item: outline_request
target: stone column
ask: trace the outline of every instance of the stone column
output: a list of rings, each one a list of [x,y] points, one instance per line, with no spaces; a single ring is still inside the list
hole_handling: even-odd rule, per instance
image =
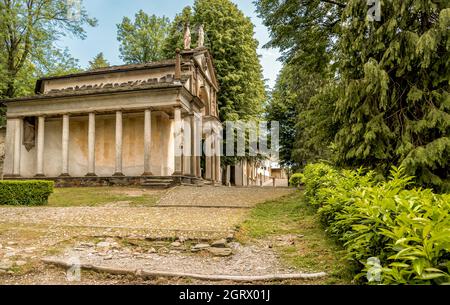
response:
[[[195,119],[195,114],[193,113],[189,115],[190,135],[190,149],[189,164],[190,166],[189,171],[189,175],[193,177],[197,176],[196,172],[197,168],[196,162],[197,160],[196,155],[197,157],[197,131]]]
[[[116,111],[116,119],[115,140],[115,172],[113,176],[123,176],[122,152],[123,132],[123,118],[122,111]]]
[[[14,150],[13,165],[13,169],[12,176],[16,176],[16,177],[20,176],[21,151],[22,142],[22,126],[23,122],[22,118],[18,118],[15,125],[14,132]]]
[[[221,151],[220,139],[219,135],[216,135],[215,142],[215,167],[216,181],[220,183],[222,179],[221,174],[221,165],[220,167]]]
[[[183,166],[182,162],[183,154],[183,144],[182,142],[183,138],[182,123],[181,112],[181,108],[179,107],[175,107],[174,110],[174,125],[175,123],[174,130],[174,142],[175,146],[174,153],[175,156],[174,171],[173,175],[182,175],[183,173]]]
[[[213,185],[216,180],[216,172],[215,167],[216,157],[216,153],[215,149],[216,149],[215,145],[216,143],[215,139],[216,137],[214,133],[215,132],[212,132],[211,139],[211,155],[210,160],[211,158],[210,164],[211,174],[211,179],[213,183]]]
[[[43,167],[44,157],[44,148],[45,126],[45,117],[41,116],[39,117],[38,118],[38,127],[37,142],[37,146],[36,173],[36,177],[43,177],[44,175]]]
[[[62,120],[62,171],[61,175],[62,177],[67,176],[69,176],[69,125],[70,121],[69,120],[69,116],[68,114],[64,114]]]
[[[153,175],[151,169],[151,142],[152,138],[151,123],[151,110],[147,108],[144,112],[144,171],[143,176],[149,176]]]
[[[247,186],[250,186],[250,172],[251,174],[249,162],[247,159],[245,162],[246,166],[247,182]]]
[[[182,126],[183,126],[182,130],[183,140],[182,138],[183,151],[182,166],[183,174],[187,176],[191,176],[191,152],[192,146],[191,148],[192,140],[192,133],[190,119],[190,115],[188,115],[182,119]]]
[[[213,144],[212,137],[209,130],[206,135],[205,144],[206,151],[205,152],[205,178],[208,180],[213,180],[212,173],[212,169],[213,153],[212,148]]]
[[[85,176],[96,176],[95,171],[95,113],[89,113],[89,117],[88,138],[88,174]]]
[[[196,156],[195,154],[196,162],[196,175],[198,178],[202,178],[201,167],[202,146],[202,138],[201,121],[201,117],[194,117],[195,121],[195,125],[196,131],[195,129],[196,141]]]

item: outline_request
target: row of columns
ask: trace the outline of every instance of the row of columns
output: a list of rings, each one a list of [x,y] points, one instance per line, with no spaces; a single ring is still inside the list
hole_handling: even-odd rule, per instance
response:
[[[185,159],[183,155],[184,147],[181,141],[181,155],[175,155],[175,164],[174,175],[186,175],[201,178],[202,174],[200,164],[201,142],[200,118],[195,116],[195,113],[188,116],[191,133],[190,139],[191,139],[189,156]],[[220,172],[220,168],[219,137],[215,135],[209,135],[210,139],[209,143],[213,156],[206,156],[206,178],[216,182],[221,181]],[[115,171],[114,176],[123,176],[123,165],[122,161],[123,141],[123,116],[122,111],[116,111],[115,148]],[[152,175],[151,168],[151,109],[144,110],[144,170],[143,175],[148,176]],[[38,117],[37,138],[36,149],[37,147],[36,164],[36,177],[44,176],[45,116]],[[61,176],[69,176],[69,145],[70,133],[69,135],[70,118],[68,114],[64,114],[62,118],[62,171]],[[88,172],[86,176],[96,176],[95,169],[95,113],[89,113],[88,126]],[[13,175],[20,176],[21,134],[22,120],[17,118],[14,134]],[[181,108],[176,107],[174,111],[174,117],[176,132],[181,132],[179,139],[184,139],[182,124]],[[185,169],[184,162],[190,162],[186,173]]]
[[[200,130],[200,118],[196,117],[195,113],[190,114],[186,117],[188,121],[189,128],[191,133],[190,137],[190,143],[184,143],[185,137],[185,131],[180,107],[175,107],[174,112],[175,130],[174,134],[175,142],[175,166],[174,175],[186,175],[200,178],[202,177],[200,161],[202,130]],[[207,135],[206,148],[210,153],[207,154],[206,159],[205,178],[214,182],[221,182],[220,157],[220,138],[210,130]],[[184,166],[186,162],[189,166]]]
[[[122,111],[116,111],[115,147],[115,171],[114,176],[123,176],[123,164],[122,160],[123,142],[123,116]],[[152,175],[151,170],[151,110],[145,110],[144,119],[144,171],[143,175]],[[95,169],[95,113],[89,113],[88,126],[88,172],[86,176],[96,176]],[[41,116],[38,119],[37,145],[36,168],[36,176],[44,176],[43,168],[44,154],[45,121],[45,117]],[[65,114],[62,119],[62,172],[61,176],[69,176],[69,115]],[[20,136],[21,128],[15,128],[14,166],[13,175],[18,175],[20,170]]]

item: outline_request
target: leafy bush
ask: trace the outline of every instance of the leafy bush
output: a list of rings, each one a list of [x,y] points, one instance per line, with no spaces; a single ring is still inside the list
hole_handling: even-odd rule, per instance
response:
[[[289,184],[292,186],[299,187],[302,181],[302,177],[304,176],[300,173],[296,173],[292,175],[289,180]]]
[[[379,258],[382,267],[381,282],[387,284],[417,284],[450,283],[450,195],[438,195],[427,189],[408,189],[413,178],[405,176],[403,168],[392,168],[390,178],[386,181],[378,181],[372,171],[366,173],[361,169],[357,171],[343,170],[339,171],[327,165],[316,164],[306,166],[303,177],[306,191],[304,196],[308,202],[318,208],[318,215],[326,227],[328,232],[339,239],[347,250],[348,257],[358,263],[360,267],[356,279],[362,279],[373,267],[370,257]]]
[[[49,195],[53,192],[54,182],[52,181],[39,181],[35,180],[23,181],[10,181],[4,180],[0,182],[0,205],[42,205],[47,204]]]

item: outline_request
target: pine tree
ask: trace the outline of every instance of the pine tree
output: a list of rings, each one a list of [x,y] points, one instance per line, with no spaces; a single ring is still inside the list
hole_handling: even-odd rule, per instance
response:
[[[104,56],[103,52],[100,52],[94,57],[92,61],[89,61],[89,70],[93,70],[110,66],[110,64],[104,57]]]
[[[392,1],[382,1],[381,21],[370,22],[367,17],[367,7],[365,1],[349,0],[344,13],[339,52],[340,73],[344,87],[337,104],[337,117],[344,124],[335,137],[339,163],[343,165],[358,166],[362,165],[387,171],[392,164],[404,164],[409,172],[417,177],[419,183],[445,188],[448,183],[450,168],[450,97],[449,93],[450,75],[450,42],[449,38],[450,12],[448,1],[414,0]]]

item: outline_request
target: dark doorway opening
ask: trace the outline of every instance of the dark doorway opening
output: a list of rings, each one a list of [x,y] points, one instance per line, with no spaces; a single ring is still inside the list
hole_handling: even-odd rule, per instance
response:
[[[230,166],[230,184],[234,186],[236,185],[235,174],[236,176],[236,170],[235,166]]]
[[[201,175],[203,179],[206,179],[206,158],[205,153],[203,148],[204,148],[205,141],[206,140],[202,139],[201,144],[201,155],[200,159]]]

